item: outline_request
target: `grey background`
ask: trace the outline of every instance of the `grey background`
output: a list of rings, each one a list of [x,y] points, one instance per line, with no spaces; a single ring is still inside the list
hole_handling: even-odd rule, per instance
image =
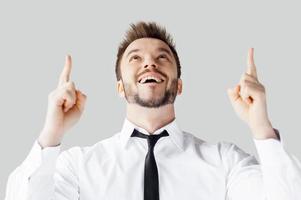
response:
[[[117,96],[114,69],[117,47],[130,23],[141,20],[156,21],[165,26],[174,37],[182,64],[183,94],[176,99],[176,116],[181,128],[212,143],[224,140],[233,142],[249,153],[256,154],[250,131],[245,123],[237,117],[226,94],[226,89],[235,85],[246,70],[246,55],[249,47],[255,47],[255,60],[260,81],[266,86],[269,116],[274,127],[280,130],[288,151],[300,158],[301,154],[299,145],[300,135],[300,85],[301,81],[300,36],[300,6],[292,1],[178,1],[61,1],[0,1],[0,23],[1,27],[0,38],[0,132],[1,136],[0,145],[0,199],[4,198],[5,187],[8,175],[23,161],[43,126],[47,107],[47,94],[55,88],[64,63],[64,56],[69,52],[73,57],[73,69],[71,77],[77,87],[86,93],[88,97],[85,111],[79,123],[71,129],[64,139],[64,147],[92,145],[98,141],[111,136],[120,130],[125,116],[125,102]]]

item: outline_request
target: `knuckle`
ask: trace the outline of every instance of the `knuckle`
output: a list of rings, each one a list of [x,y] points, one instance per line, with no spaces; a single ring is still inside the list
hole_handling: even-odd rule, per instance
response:
[[[76,91],[71,88],[64,88],[63,92],[64,90],[64,94],[65,93],[71,96],[74,96],[75,92]]]
[[[76,102],[76,98],[75,95],[71,94],[73,93],[68,92],[64,93],[66,94],[66,98],[69,98],[67,99],[71,102],[70,103],[74,104]]]
[[[70,81],[66,82],[67,85],[71,85],[73,82],[74,81]]]
[[[74,87],[75,85],[73,81],[70,81],[66,83],[67,87]]]
[[[244,75],[246,78],[251,77],[253,77],[251,75],[245,72]]]
[[[66,90],[70,92],[75,94],[76,90],[73,86],[68,86],[70,87],[66,87]]]
[[[65,92],[63,96],[67,99],[68,99],[68,100],[72,98],[73,97],[69,94],[71,93]]]
[[[70,96],[72,96],[72,90],[68,89],[67,90],[66,88],[64,92]]]

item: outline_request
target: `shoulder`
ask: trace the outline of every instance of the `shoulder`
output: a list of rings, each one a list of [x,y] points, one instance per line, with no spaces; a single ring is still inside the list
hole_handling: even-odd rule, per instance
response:
[[[183,135],[184,143],[185,143],[187,147],[196,148],[202,149],[208,151],[210,150],[225,153],[231,149],[238,148],[234,143],[227,141],[221,141],[215,142],[215,143],[204,140],[194,134],[193,134],[189,132],[183,131]]]
[[[58,158],[59,163],[60,162],[76,162],[74,163],[82,162],[92,157],[97,155],[97,157],[104,159],[110,154],[111,150],[109,150],[115,147],[116,145],[117,138],[119,133],[116,133],[111,136],[102,140],[101,140],[96,143],[92,145],[86,146],[75,146],[61,152]]]
[[[234,143],[229,141],[225,141],[209,142],[202,139],[191,133],[184,131],[183,132],[183,136],[184,138],[186,151],[190,151],[196,153],[203,159],[210,161],[210,160],[216,162],[221,163],[232,166],[235,165],[240,162],[248,162],[253,164],[257,164],[256,158],[243,150],[238,145]]]

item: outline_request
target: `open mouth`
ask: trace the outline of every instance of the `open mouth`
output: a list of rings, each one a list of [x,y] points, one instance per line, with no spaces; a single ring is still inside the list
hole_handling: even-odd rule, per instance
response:
[[[144,78],[143,78],[138,81],[140,84],[146,84],[150,83],[157,84],[164,82],[164,80],[156,77],[149,76]]]

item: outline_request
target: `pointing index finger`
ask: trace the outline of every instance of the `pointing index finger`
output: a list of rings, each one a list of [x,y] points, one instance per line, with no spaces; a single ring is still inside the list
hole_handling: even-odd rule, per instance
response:
[[[258,78],[256,68],[254,61],[254,48],[250,48],[248,52],[247,65],[247,73],[256,78],[256,79]]]
[[[72,67],[72,59],[70,55],[67,55],[65,58],[65,64],[63,70],[60,75],[59,81],[59,85],[60,85],[69,81],[70,80],[70,76]]]

